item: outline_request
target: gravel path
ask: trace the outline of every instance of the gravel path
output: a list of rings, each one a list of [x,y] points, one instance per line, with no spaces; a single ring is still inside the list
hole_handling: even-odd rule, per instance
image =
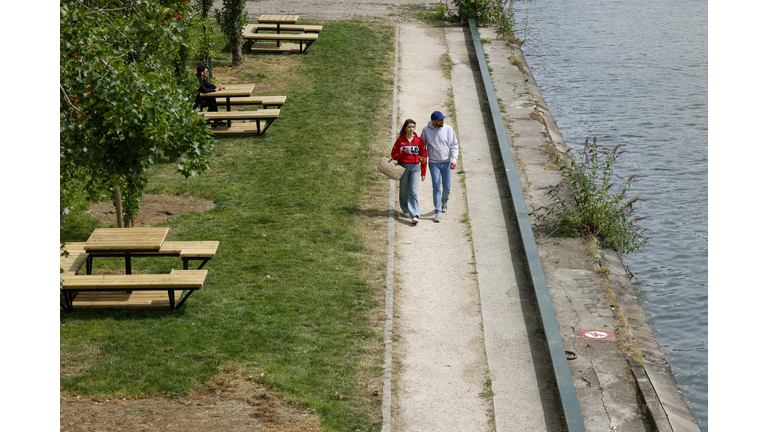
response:
[[[489,428],[490,399],[483,399],[484,384],[489,377],[485,352],[480,301],[467,222],[464,217],[467,213],[466,198],[458,167],[453,172],[449,209],[439,223],[434,222],[435,208],[432,199],[431,177],[428,169],[426,180],[419,185],[419,201],[422,221],[417,225],[400,216],[399,205],[395,205],[398,215],[395,222],[395,262],[394,331],[396,338],[394,357],[402,366],[393,377],[395,392],[393,398],[392,431],[483,431]],[[443,54],[448,51],[444,29],[415,24],[399,25],[400,59],[398,102],[399,119],[398,128],[408,118],[416,121],[416,130],[419,135],[436,109],[448,114],[448,93],[453,84],[442,73]],[[448,116],[445,123],[456,128],[456,119]]]
[[[431,9],[435,2],[422,2],[398,0],[269,0],[258,0],[254,1],[247,1],[246,7],[251,18],[255,19],[262,14],[298,14],[301,20],[338,20],[358,18],[369,19],[384,19],[394,22],[406,22],[411,20],[402,15],[400,7],[404,5],[410,8],[418,8],[421,4]],[[222,0],[217,0],[212,8],[222,8]]]

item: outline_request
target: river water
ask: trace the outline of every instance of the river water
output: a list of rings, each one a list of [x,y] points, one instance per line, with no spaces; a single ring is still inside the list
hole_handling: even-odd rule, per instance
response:
[[[625,257],[625,263],[634,275],[633,282],[663,350],[701,430],[707,432],[708,406],[708,185],[707,2],[700,0],[648,0],[641,2],[622,0],[519,0],[514,2],[516,35],[522,42],[526,59],[566,142],[572,147],[582,146],[586,138],[596,136],[599,143],[610,147],[626,142],[628,152],[621,155],[615,172],[624,175],[640,174],[646,177],[629,191],[650,199],[640,206],[640,216],[650,216],[642,222],[652,239],[642,253]]]

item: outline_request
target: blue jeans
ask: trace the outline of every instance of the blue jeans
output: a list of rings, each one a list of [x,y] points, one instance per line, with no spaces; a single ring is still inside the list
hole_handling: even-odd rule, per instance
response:
[[[429,161],[428,165],[432,181],[433,195],[433,201],[435,208],[436,213],[443,211],[441,203],[446,203],[449,198],[451,187],[451,174],[450,161],[438,163]]]
[[[399,201],[401,209],[404,213],[409,213],[412,217],[416,217],[420,216],[420,211],[418,201],[418,186],[420,179],[421,171],[419,163],[404,163],[400,165],[405,169],[405,171],[400,179],[399,196]]]

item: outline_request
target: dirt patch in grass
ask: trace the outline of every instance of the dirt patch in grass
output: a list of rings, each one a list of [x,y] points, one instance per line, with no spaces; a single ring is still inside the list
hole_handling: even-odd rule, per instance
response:
[[[60,431],[170,431],[198,432],[209,431],[273,431],[294,432],[321,431],[317,414],[310,409],[298,403],[281,399],[259,382],[259,374],[237,366],[227,368],[208,382],[202,391],[186,395],[178,399],[171,399],[161,395],[134,399],[119,399],[110,400],[64,395],[60,395]]]
[[[298,72],[301,64],[301,58],[295,55],[277,54],[256,54],[244,52],[244,63],[241,67],[235,68],[231,67],[231,56],[219,55],[212,66],[214,82],[225,84],[255,84],[252,95],[266,95],[284,92],[289,89],[296,90],[296,85],[305,85]]]
[[[202,213],[215,207],[213,200],[189,194],[179,195],[164,194],[158,195],[154,195],[146,194],[142,200],[136,220],[136,226],[151,226],[166,219],[171,216],[179,215],[184,213],[195,212]],[[115,207],[111,201],[92,204],[87,212],[93,217],[99,220],[105,225],[116,223],[116,218]]]

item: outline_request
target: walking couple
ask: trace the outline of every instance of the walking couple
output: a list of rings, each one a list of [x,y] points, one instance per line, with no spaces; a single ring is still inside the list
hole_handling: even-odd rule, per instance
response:
[[[399,201],[404,218],[411,218],[412,224],[418,224],[420,215],[418,200],[418,176],[420,171],[421,181],[425,181],[427,161],[432,181],[433,200],[435,211],[434,222],[441,222],[442,214],[446,212],[451,186],[451,170],[455,169],[459,150],[455,131],[449,126],[444,124],[444,115],[438,111],[434,111],[431,116],[431,121],[423,128],[420,137],[415,132],[416,122],[410,118],[405,121],[400,131],[399,137],[394,144],[391,153],[392,157],[406,170],[400,179]]]

